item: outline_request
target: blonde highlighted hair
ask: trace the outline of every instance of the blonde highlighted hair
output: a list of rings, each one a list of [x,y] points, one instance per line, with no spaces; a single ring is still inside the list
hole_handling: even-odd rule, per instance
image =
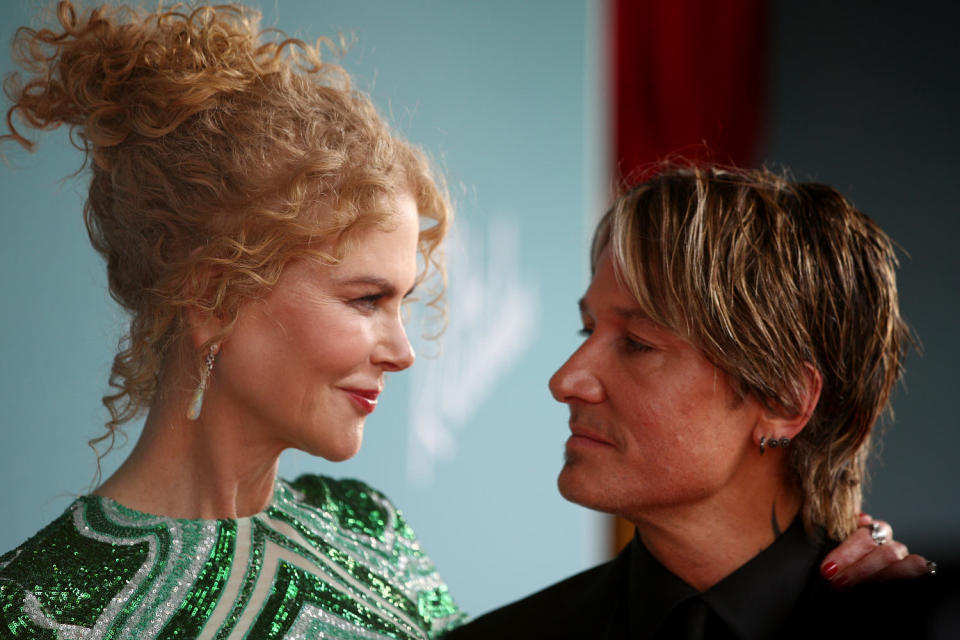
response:
[[[808,362],[822,374],[823,388],[813,416],[788,449],[789,463],[803,495],[802,517],[809,533],[822,526],[831,537],[842,539],[856,528],[872,428],[887,406],[891,390],[902,373],[903,361],[911,336],[899,312],[895,273],[897,263],[892,243],[884,232],[832,187],[810,183],[793,183],[771,171],[671,166],[625,193],[600,221],[593,240],[592,262],[595,267],[603,250],[610,248],[619,277],[652,320],[687,340],[733,380],[740,396],[752,395],[770,407],[798,414],[806,387]]]
[[[111,449],[119,426],[147,410],[155,396],[166,357],[184,334],[187,308],[224,317],[228,333],[243,300],[263,295],[291,259],[307,256],[334,265],[349,249],[351,235],[362,228],[390,226],[392,197],[409,191],[427,223],[420,226],[421,282],[431,269],[440,274],[440,285],[430,303],[439,306],[443,271],[438,246],[446,232],[451,213],[443,183],[422,152],[394,135],[366,95],[352,88],[348,74],[323,56],[338,49],[329,39],[310,44],[259,27],[260,14],[241,6],[175,7],[148,12],[125,7],[102,6],[81,12],[68,0],[56,7],[56,27],[37,29],[21,27],[14,38],[15,59],[29,74],[7,76],[3,89],[12,103],[6,118],[8,132],[0,138],[34,148],[20,128],[51,129],[66,124],[92,175],[83,217],[93,246],[106,259],[110,294],[130,315],[129,329],[114,360],[109,383],[117,390],[102,399],[111,414],[106,433],[90,444],[106,440]],[[203,350],[194,363],[199,374]]]

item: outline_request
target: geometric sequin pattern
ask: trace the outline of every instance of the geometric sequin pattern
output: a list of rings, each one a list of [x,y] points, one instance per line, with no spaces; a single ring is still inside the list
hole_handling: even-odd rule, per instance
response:
[[[465,620],[401,513],[380,493],[361,482],[308,475],[288,483],[278,479],[271,504],[264,512],[245,518],[225,520],[186,520],[137,512],[100,496],[83,496],[72,503],[62,515],[24,544],[0,557],[0,638],[62,639],[320,639],[436,639]]]

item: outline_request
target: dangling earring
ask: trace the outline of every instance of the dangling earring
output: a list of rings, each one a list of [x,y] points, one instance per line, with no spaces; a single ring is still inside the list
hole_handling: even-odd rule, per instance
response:
[[[187,418],[192,421],[197,420],[201,412],[206,386],[214,365],[215,359],[220,347],[219,343],[215,343],[210,346],[209,352],[206,357],[205,365],[201,372],[200,381],[192,397],[187,413]]]

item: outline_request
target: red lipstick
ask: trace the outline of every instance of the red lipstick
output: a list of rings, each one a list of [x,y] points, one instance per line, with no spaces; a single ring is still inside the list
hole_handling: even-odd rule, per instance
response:
[[[368,414],[373,412],[377,405],[377,398],[379,394],[379,390],[375,389],[343,389],[354,403],[363,413]]]

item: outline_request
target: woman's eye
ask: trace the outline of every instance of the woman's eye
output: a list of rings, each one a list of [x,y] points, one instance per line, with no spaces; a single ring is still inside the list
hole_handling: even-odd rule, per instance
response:
[[[577,331],[577,334],[585,339],[592,335],[593,330],[590,328],[584,327]]]
[[[364,310],[374,310],[383,297],[383,294],[374,294],[357,298],[351,300],[351,304]]]

